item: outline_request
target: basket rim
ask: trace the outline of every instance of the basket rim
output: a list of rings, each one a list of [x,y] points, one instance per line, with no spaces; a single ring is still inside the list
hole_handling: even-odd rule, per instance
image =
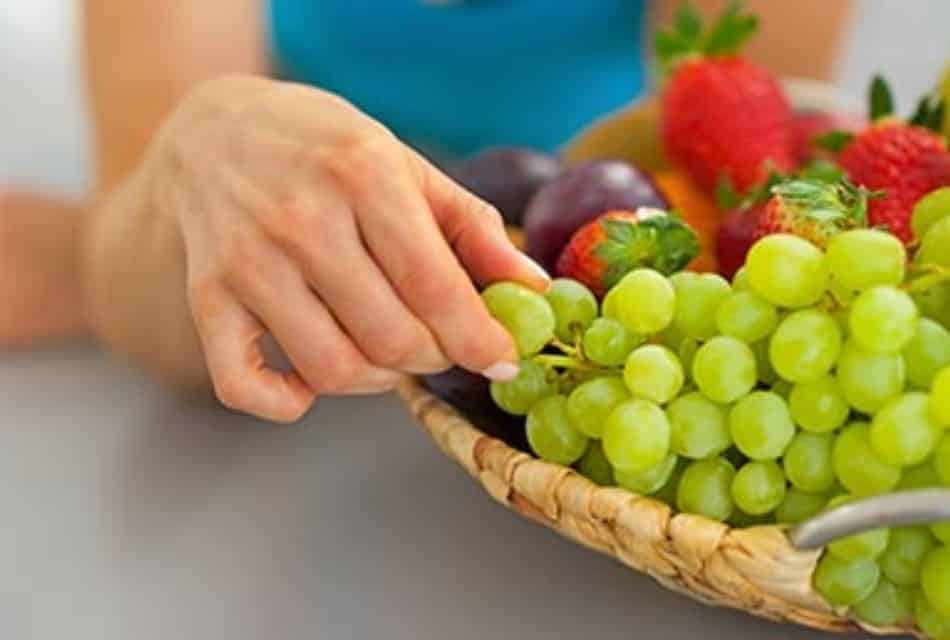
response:
[[[650,576],[664,586],[710,605],[730,607],[779,622],[791,622],[824,631],[843,632],[862,630],[877,635],[909,634],[924,637],[917,629],[904,627],[876,628],[848,617],[846,610],[831,608],[810,584],[821,550],[807,551],[793,548],[785,525],[765,525],[737,529],[701,516],[676,512],[664,503],[619,487],[600,487],[571,468],[540,460],[483,432],[459,411],[433,394],[415,377],[405,377],[395,389],[412,417],[431,437],[442,453],[464,468],[500,504],[579,543]]]

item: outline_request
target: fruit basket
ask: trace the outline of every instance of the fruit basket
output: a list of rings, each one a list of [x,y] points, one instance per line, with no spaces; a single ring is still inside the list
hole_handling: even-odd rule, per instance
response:
[[[699,601],[816,629],[950,638],[950,523],[950,459],[950,160],[939,99],[926,95],[908,122],[892,118],[893,100],[881,79],[870,86],[870,122],[857,115],[856,101],[824,85],[804,80],[778,81],[710,42],[739,44],[755,22],[732,7],[711,29],[719,36],[702,39],[696,19],[682,12],[664,50],[690,54],[685,73],[675,67],[656,98],[646,98],[593,124],[564,148],[558,169],[550,159],[511,149],[486,153],[455,175],[502,211],[516,243],[559,279],[543,294],[512,283],[495,283],[482,293],[489,311],[512,335],[523,361],[517,379],[491,383],[461,371],[403,381],[397,390],[407,409],[445,455],[466,470],[500,504]],[[703,74],[721,75],[703,87]],[[720,96],[709,86],[732,87]]]

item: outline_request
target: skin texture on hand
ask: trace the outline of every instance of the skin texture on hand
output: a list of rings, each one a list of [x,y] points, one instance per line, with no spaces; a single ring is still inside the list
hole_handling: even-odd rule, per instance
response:
[[[83,334],[86,326],[80,294],[76,250],[76,240],[79,230],[79,207],[73,203],[23,190],[0,190],[0,311],[0,347],[28,347],[37,344],[73,339]]]
[[[277,421],[294,421],[322,394],[377,393],[391,388],[403,373],[433,373],[455,364],[499,378],[516,374],[517,355],[509,335],[488,314],[476,287],[502,279],[516,280],[543,291],[548,279],[508,242],[499,213],[459,187],[381,126],[340,98],[311,88],[249,76],[233,76],[206,82],[183,101],[155,138],[140,168],[108,205],[122,214],[98,218],[89,233],[90,291],[94,324],[107,339],[137,359],[154,364],[174,378],[201,381],[194,362],[181,371],[174,351],[188,347],[183,319],[165,316],[165,327],[122,308],[147,309],[153,306],[126,273],[114,273],[115,258],[180,281],[183,300],[169,301],[160,316],[186,303],[211,381],[220,400],[228,406]],[[259,344],[264,333],[272,334],[294,368],[287,373],[267,366]],[[146,239],[123,260],[118,256],[135,237]],[[177,257],[169,248],[181,244]]]

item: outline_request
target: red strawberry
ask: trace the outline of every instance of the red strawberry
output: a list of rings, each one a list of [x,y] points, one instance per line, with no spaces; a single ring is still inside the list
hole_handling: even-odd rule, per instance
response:
[[[584,284],[601,298],[624,274],[638,267],[649,267],[668,275],[682,269],[698,254],[699,246],[695,233],[677,217],[657,209],[641,208],[635,212],[615,211],[606,213],[579,229],[565,247],[557,261],[556,272],[559,276],[572,278]]]
[[[816,144],[816,139],[825,134],[832,132],[843,132],[856,133],[866,127],[866,121],[863,117],[846,113],[836,113],[810,109],[794,111],[792,123],[791,138],[793,154],[796,164],[802,164],[817,158],[827,157],[827,153],[820,145]]]
[[[905,243],[911,243],[914,239],[911,223],[912,208],[920,198],[939,187],[950,185],[950,157],[945,139],[938,133],[943,107],[926,96],[910,123],[890,118],[893,111],[893,99],[883,78],[876,77],[872,83],[871,93],[871,112],[872,124],[846,144],[839,158],[839,162],[854,183],[870,189],[884,191],[884,196],[869,202],[868,218],[871,226],[885,226]]]
[[[730,280],[744,263],[747,253],[756,239],[755,232],[758,222],[764,211],[767,204],[760,202],[749,206],[743,206],[733,209],[723,218],[718,230],[716,249],[720,274]]]
[[[770,170],[786,172],[793,168],[794,162],[790,129],[792,114],[789,104],[777,80],[765,69],[737,55],[742,43],[757,30],[758,21],[755,16],[741,15],[735,3],[716,22],[708,33],[703,33],[701,19],[687,5],[679,11],[672,31],[657,33],[656,46],[658,59],[670,72],[662,94],[661,133],[665,148],[671,159],[686,170],[702,188],[711,192],[726,179],[740,192],[744,192],[766,178]]]
[[[792,179],[775,185],[771,189],[771,195],[753,230],[753,240],[774,233],[790,233],[804,238],[824,249],[831,237],[847,229],[867,226],[868,193],[846,182],[832,183],[809,179]]]

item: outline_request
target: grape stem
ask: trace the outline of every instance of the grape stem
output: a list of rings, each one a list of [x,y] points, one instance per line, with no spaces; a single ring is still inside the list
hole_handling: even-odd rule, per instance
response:
[[[609,372],[611,369],[581,361],[569,355],[545,354],[538,354],[532,360],[542,365],[564,369],[583,371],[600,371]]]
[[[912,267],[913,270],[925,274],[904,283],[903,287],[905,291],[912,293],[925,291],[950,280],[950,270],[937,264],[929,264],[917,265]]]
[[[565,353],[572,356],[578,356],[578,351],[577,347],[573,346],[567,344],[562,342],[555,337],[550,344]]]

